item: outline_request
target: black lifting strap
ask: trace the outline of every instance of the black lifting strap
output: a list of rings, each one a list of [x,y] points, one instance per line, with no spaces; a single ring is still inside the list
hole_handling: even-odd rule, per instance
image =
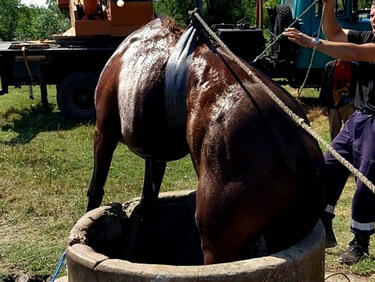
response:
[[[180,38],[170,56],[167,62],[165,76],[165,104],[167,115],[169,128],[179,132],[185,132],[187,113],[186,101],[187,89],[187,83],[191,59],[196,46],[197,36],[197,30],[193,25],[189,25]]]

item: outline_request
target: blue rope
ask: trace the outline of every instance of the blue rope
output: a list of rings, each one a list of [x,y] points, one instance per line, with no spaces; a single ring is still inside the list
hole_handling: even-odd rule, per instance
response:
[[[60,260],[50,281],[50,282],[54,282],[56,278],[62,267],[66,257],[66,252],[64,252],[60,259]]]

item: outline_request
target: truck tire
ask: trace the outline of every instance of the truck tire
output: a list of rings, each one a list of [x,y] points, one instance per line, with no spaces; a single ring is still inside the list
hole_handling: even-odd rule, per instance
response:
[[[277,35],[281,34],[293,21],[293,17],[291,9],[288,5],[280,5],[276,7],[276,14],[273,29],[273,34]],[[297,49],[298,45],[290,41],[286,38],[282,37],[279,41],[275,43],[273,48],[271,50],[271,54],[278,59],[285,60],[291,60],[296,54]]]
[[[98,81],[98,77],[91,73],[87,72],[76,72],[78,73],[73,73],[66,77],[57,87],[57,103],[61,113],[64,117],[70,120],[76,121],[80,121],[95,120],[95,111],[94,98],[95,88]]]

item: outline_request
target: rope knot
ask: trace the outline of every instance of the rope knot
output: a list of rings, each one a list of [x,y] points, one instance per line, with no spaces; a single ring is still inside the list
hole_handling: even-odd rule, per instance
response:
[[[195,16],[193,15],[198,12],[198,8],[196,7],[195,9],[188,12],[189,16],[191,17]]]

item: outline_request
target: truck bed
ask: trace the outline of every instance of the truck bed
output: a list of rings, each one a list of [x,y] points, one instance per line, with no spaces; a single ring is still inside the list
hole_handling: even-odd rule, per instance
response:
[[[44,84],[59,84],[68,74],[73,72],[88,71],[97,74],[99,74],[108,59],[116,49],[120,41],[104,44],[105,43],[96,44],[91,39],[89,44],[83,41],[72,41],[66,42],[65,46],[58,45],[54,42],[42,43],[44,42],[24,42],[14,41],[10,42],[4,41],[0,42],[0,74],[2,81],[2,88],[9,86],[16,86],[28,84],[38,84],[42,76]],[[22,47],[25,47],[25,52],[22,51]]]
[[[0,52],[6,50],[8,50],[12,43],[13,42],[1,41],[0,42]]]

